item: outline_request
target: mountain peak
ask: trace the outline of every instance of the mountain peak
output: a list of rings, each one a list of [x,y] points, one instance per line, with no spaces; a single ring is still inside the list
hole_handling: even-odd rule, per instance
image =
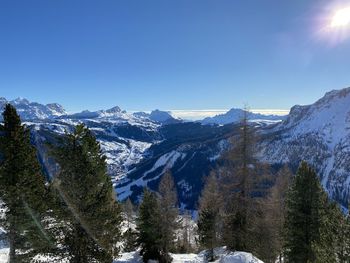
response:
[[[330,103],[335,100],[339,99],[344,98],[350,95],[350,87],[346,88],[338,90],[333,90],[329,92],[325,93],[325,95],[315,103],[317,106],[324,105]]]
[[[25,98],[19,97],[14,100],[8,102],[5,98],[1,97],[0,100],[0,108],[4,107],[6,103],[9,103],[13,105],[17,110],[22,120],[48,119],[52,118],[66,114],[66,112],[64,109],[60,104],[54,103],[49,104],[45,105],[39,103],[33,102],[31,102]]]
[[[283,125],[290,127],[302,122],[306,124],[307,123],[312,121],[312,125],[308,128],[311,128],[317,129],[326,125],[325,120],[334,122],[339,121],[346,123],[349,119],[348,115],[350,114],[350,88],[346,88],[339,90],[333,90],[327,93],[313,104],[309,105],[296,105],[292,107],[290,113],[284,122]]]
[[[122,111],[120,107],[116,106],[111,108],[105,111],[108,113],[120,113]]]
[[[16,105],[17,104],[30,104],[30,102],[26,99],[22,97],[19,97],[14,100],[10,102],[14,104]]]
[[[50,104],[46,104],[46,107],[51,110],[52,110],[52,115],[57,116],[66,115],[67,113],[63,107],[63,106],[57,103],[48,103]]]
[[[332,97],[336,96],[341,97],[347,96],[350,92],[350,87],[346,87],[348,88],[338,89],[340,90],[334,90],[327,92],[326,92],[324,97]]]
[[[215,124],[224,125],[226,124],[239,122],[247,111],[243,109],[235,108],[231,108],[230,110],[225,113],[216,115],[213,117],[208,117],[202,120],[201,123],[204,124]],[[247,114],[249,120],[256,121],[254,120],[264,123],[264,122],[268,123],[273,122],[280,121],[285,118],[284,116],[270,115],[264,115],[264,114],[249,112],[249,110]]]
[[[151,111],[149,118],[152,120],[159,122],[164,122],[171,119],[174,119],[170,113],[171,112],[163,111],[162,111],[158,109]]]

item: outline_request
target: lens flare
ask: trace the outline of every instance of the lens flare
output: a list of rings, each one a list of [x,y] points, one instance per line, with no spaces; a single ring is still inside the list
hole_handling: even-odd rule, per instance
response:
[[[333,0],[335,1],[330,1],[328,5],[322,7],[318,10],[319,14],[314,19],[315,23],[314,36],[317,41],[321,41],[331,47],[343,44],[350,40],[350,0]]]
[[[331,22],[331,27],[343,27],[350,26],[350,7],[346,8],[344,8],[337,11],[334,15]]]

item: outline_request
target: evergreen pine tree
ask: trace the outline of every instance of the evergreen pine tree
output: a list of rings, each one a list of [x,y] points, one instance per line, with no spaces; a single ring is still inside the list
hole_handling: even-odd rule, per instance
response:
[[[141,248],[140,254],[141,254],[145,263],[147,263],[149,259],[161,261],[162,257],[161,252],[161,234],[159,230],[159,216],[160,218],[159,204],[155,194],[146,189],[144,191],[142,203],[140,204],[138,217],[137,220],[137,226],[138,236],[137,241]]]
[[[88,128],[82,124],[75,127],[74,133],[64,135],[61,143],[53,152],[56,160],[60,166],[60,170],[55,179],[53,186],[57,194],[57,198],[60,202],[56,214],[66,226],[62,228],[64,238],[62,241],[68,255],[71,263],[101,262],[107,263],[111,262],[118,253],[119,249],[116,245],[120,238],[121,210],[119,205],[115,199],[115,195],[110,178],[107,174],[106,161],[106,157],[102,154],[100,146]]]
[[[320,253],[328,244],[324,243],[325,237],[321,237],[324,232],[324,224],[325,206],[327,206],[327,197],[320,184],[317,176],[314,170],[308,166],[306,162],[302,162],[293,181],[286,200],[286,218],[284,230],[285,235],[284,250],[284,254],[286,262],[330,262],[328,261],[322,261],[322,256]]]
[[[125,252],[131,252],[136,250],[137,248],[137,232],[130,227],[123,233],[123,239],[124,243],[123,250]]]
[[[328,200],[326,195],[324,195],[323,206],[320,215],[320,228],[319,232],[320,238],[318,242],[314,242],[313,247],[315,251],[316,257],[316,262],[338,262],[339,256],[340,247],[341,243],[341,237],[343,229],[342,225],[345,219],[344,215],[337,204],[335,202]]]
[[[50,240],[45,232],[43,224],[43,219],[45,211],[45,206],[44,202],[46,193],[44,177],[41,172],[41,168],[37,158],[36,150],[30,143],[30,132],[21,122],[15,108],[9,104],[7,104],[3,113],[4,124],[0,126],[1,130],[0,139],[0,198],[5,209],[5,215],[1,223],[2,227],[6,230],[10,247],[9,260],[10,263],[29,262],[34,255],[40,252],[45,252],[48,247]]]
[[[178,211],[177,204],[177,194],[175,184],[171,174],[168,170],[163,176],[160,181],[158,190],[159,194],[159,206],[160,210],[159,225],[159,229],[161,236],[161,251],[163,258],[163,262],[171,262],[171,259],[169,255],[170,250],[175,248],[174,240],[176,239],[175,232],[179,227],[179,222],[177,222]]]
[[[338,208],[336,211],[336,216],[332,223],[332,228],[330,228],[335,230],[335,240],[336,256],[338,260],[339,263],[350,263],[350,219],[349,212],[345,216]]]
[[[350,206],[349,204],[348,213],[344,221],[344,223],[342,229],[342,234],[344,235],[343,248],[344,248],[343,250],[342,257],[340,262],[343,263],[348,263],[350,262],[349,258],[350,260]]]
[[[217,178],[215,174],[211,173],[207,179],[206,183],[201,195],[200,200],[198,226],[198,240],[202,248],[208,249],[208,261],[214,261],[214,248],[220,245],[222,241],[222,207],[223,201],[221,195]]]

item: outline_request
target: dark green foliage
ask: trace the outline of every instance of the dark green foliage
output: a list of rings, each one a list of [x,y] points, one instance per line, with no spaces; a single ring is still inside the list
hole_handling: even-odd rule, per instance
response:
[[[198,224],[198,239],[199,243],[202,248],[208,249],[208,260],[213,262],[214,258],[214,248],[220,245],[222,241],[222,212],[223,200],[220,192],[219,185],[216,175],[213,172],[207,179],[199,202],[200,204]]]
[[[168,170],[163,176],[159,184],[159,189],[158,187],[159,195],[159,207],[160,211],[159,224],[159,230],[161,234],[161,247],[162,253],[164,257],[165,262],[169,262],[172,260],[168,255],[170,250],[174,250],[175,246],[174,242],[176,238],[175,231],[180,227],[177,221],[178,212],[177,203],[177,194],[175,184],[171,174]]]
[[[335,262],[344,263],[350,263],[350,220],[348,214],[347,216],[341,211],[336,203],[333,202],[328,205],[327,211],[327,215],[323,223],[325,227],[321,233],[321,239],[324,245],[319,251],[323,258],[326,258],[328,252],[328,259]]]
[[[350,261],[350,208],[347,215],[347,216],[342,218],[340,223],[340,227],[338,231],[337,247],[338,247],[337,251],[337,255],[340,263],[349,263]]]
[[[110,178],[107,174],[106,163],[106,158],[102,153],[99,144],[89,130],[83,125],[78,125],[73,133],[65,135],[59,147],[53,151],[56,160],[60,166],[60,170],[53,183],[54,192],[56,195],[56,210],[55,214],[60,222],[64,225],[61,229],[64,237],[62,241],[71,262],[75,263],[96,262],[112,262],[113,258],[117,255],[119,250],[116,245],[120,238],[121,210],[119,205],[115,199],[115,195]]]
[[[225,223],[226,225],[226,230],[228,235],[229,233],[231,238],[226,238],[226,240],[230,243],[228,243],[230,248],[239,251],[244,251],[248,250],[248,244],[249,235],[247,231],[247,215],[245,211],[238,211],[233,214],[230,214],[227,218]]]
[[[2,206],[6,208],[4,217],[1,224],[7,232],[7,235],[10,246],[10,262],[27,262],[39,252],[44,253],[50,248],[50,239],[44,229],[44,222],[45,206],[44,202],[46,194],[44,176],[42,175],[35,148],[30,143],[30,134],[28,129],[22,125],[15,108],[8,103],[3,114],[4,123],[1,127],[0,146],[1,159],[0,164],[0,198],[2,202]],[[17,253],[19,249],[22,253]]]
[[[215,227],[216,225],[216,216],[217,216],[214,211],[208,208],[201,210],[199,217],[198,223],[198,227],[199,243],[200,243],[202,247],[208,248],[209,253],[208,254],[208,261],[214,261],[214,251],[213,251],[215,246],[214,244],[216,237]]]
[[[137,232],[132,229],[133,228],[128,228],[123,234],[123,239],[124,243],[123,250],[125,252],[131,252],[136,250],[137,248]]]
[[[150,259],[162,261],[161,242],[161,234],[159,230],[159,224],[158,226],[160,216],[159,205],[155,194],[146,189],[145,188],[143,196],[143,200],[139,208],[139,215],[137,219],[138,243],[141,247],[141,254],[145,263]]]
[[[176,188],[170,172],[166,172],[159,183],[159,194],[158,196],[146,189],[144,191],[143,200],[139,208],[139,215],[137,219],[138,243],[141,247],[141,254],[143,257],[144,263],[151,259],[157,260],[162,263],[167,263],[173,261],[169,254],[171,250],[175,251],[175,231],[179,226],[177,219],[178,213]]]
[[[326,194],[320,184],[317,176],[314,170],[308,166],[306,162],[302,162],[298,171],[294,179],[287,197],[286,204],[286,218],[284,230],[285,235],[284,252],[286,262],[336,262],[333,256],[335,251],[334,244],[334,235],[329,227],[332,216],[332,209]]]

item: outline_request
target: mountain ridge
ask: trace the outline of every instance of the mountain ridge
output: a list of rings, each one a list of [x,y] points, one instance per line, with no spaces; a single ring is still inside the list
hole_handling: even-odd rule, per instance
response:
[[[35,102],[30,102],[26,99],[20,97],[10,101],[3,97],[0,97],[0,109],[4,108],[5,104],[9,103],[14,106],[15,106],[18,112],[22,119],[26,120],[41,119],[45,119],[52,118],[67,114],[67,113],[63,106],[57,103],[50,103],[45,105]]]
[[[122,110],[119,106],[115,106],[109,109],[104,110],[104,109],[95,111],[85,110],[78,112],[68,114],[61,104],[55,103],[42,104],[37,102],[31,102],[25,98],[20,97],[10,101],[3,97],[0,97],[0,109],[2,109],[6,103],[9,103],[16,107],[20,115],[23,120],[39,120],[57,118],[91,119],[96,118],[119,118],[123,115],[129,115],[132,120],[133,117],[138,118],[147,118],[153,121],[163,124],[170,124],[184,122],[182,119],[174,117],[170,111],[164,111],[156,109],[148,113],[142,111],[133,113]],[[243,115],[244,111],[243,109],[233,108],[227,112],[212,117],[208,117],[197,121],[203,124],[214,124],[223,125],[231,123],[238,122]],[[253,121],[265,121],[268,123],[273,123],[284,119],[284,116],[248,112],[249,119]]]
[[[214,124],[223,125],[231,123],[239,122],[241,119],[245,114],[246,113],[248,120],[253,121],[257,121],[268,122],[272,123],[281,121],[286,118],[284,116],[269,114],[267,115],[259,113],[254,113],[244,109],[233,108],[223,114],[219,114],[212,117],[207,117],[202,120],[198,121],[204,124]]]
[[[260,158],[265,161],[272,163],[291,163],[296,164],[302,160],[305,160],[314,166],[318,172],[323,186],[329,193],[332,198],[342,202],[346,207],[350,196],[350,88],[340,89],[328,92],[321,98],[312,104],[303,106],[297,105],[292,108],[287,118],[283,121],[273,126],[265,128],[264,133],[264,139],[260,148]]]
[[[50,176],[55,176],[55,166],[48,156],[45,146],[47,141],[54,141],[56,136],[61,136],[67,130],[72,130],[74,125],[82,122],[92,130],[101,144],[101,147],[107,158],[108,171],[111,176],[113,184],[119,196],[123,198],[130,196],[136,201],[140,195],[144,185],[156,190],[160,178],[166,169],[170,169],[174,176],[178,188],[180,201],[183,206],[194,208],[203,184],[203,178],[211,172],[217,165],[221,155],[230,147],[230,140],[238,131],[238,123],[231,123],[223,125],[206,125],[196,122],[161,123],[150,119],[148,113],[130,113],[123,111],[117,106],[110,109],[93,112],[82,112],[86,116],[68,115],[62,115],[44,119],[31,120],[24,122],[30,127],[33,134],[33,141],[38,148],[40,157]],[[332,198],[346,207],[350,194],[350,88],[330,91],[317,101],[309,105],[295,105],[284,120],[268,125],[256,124],[260,139],[257,145],[258,159],[276,166],[287,164],[296,168],[301,160],[307,160],[317,171],[323,186]],[[18,101],[28,103],[22,99]],[[0,98],[0,103],[5,100]]]

